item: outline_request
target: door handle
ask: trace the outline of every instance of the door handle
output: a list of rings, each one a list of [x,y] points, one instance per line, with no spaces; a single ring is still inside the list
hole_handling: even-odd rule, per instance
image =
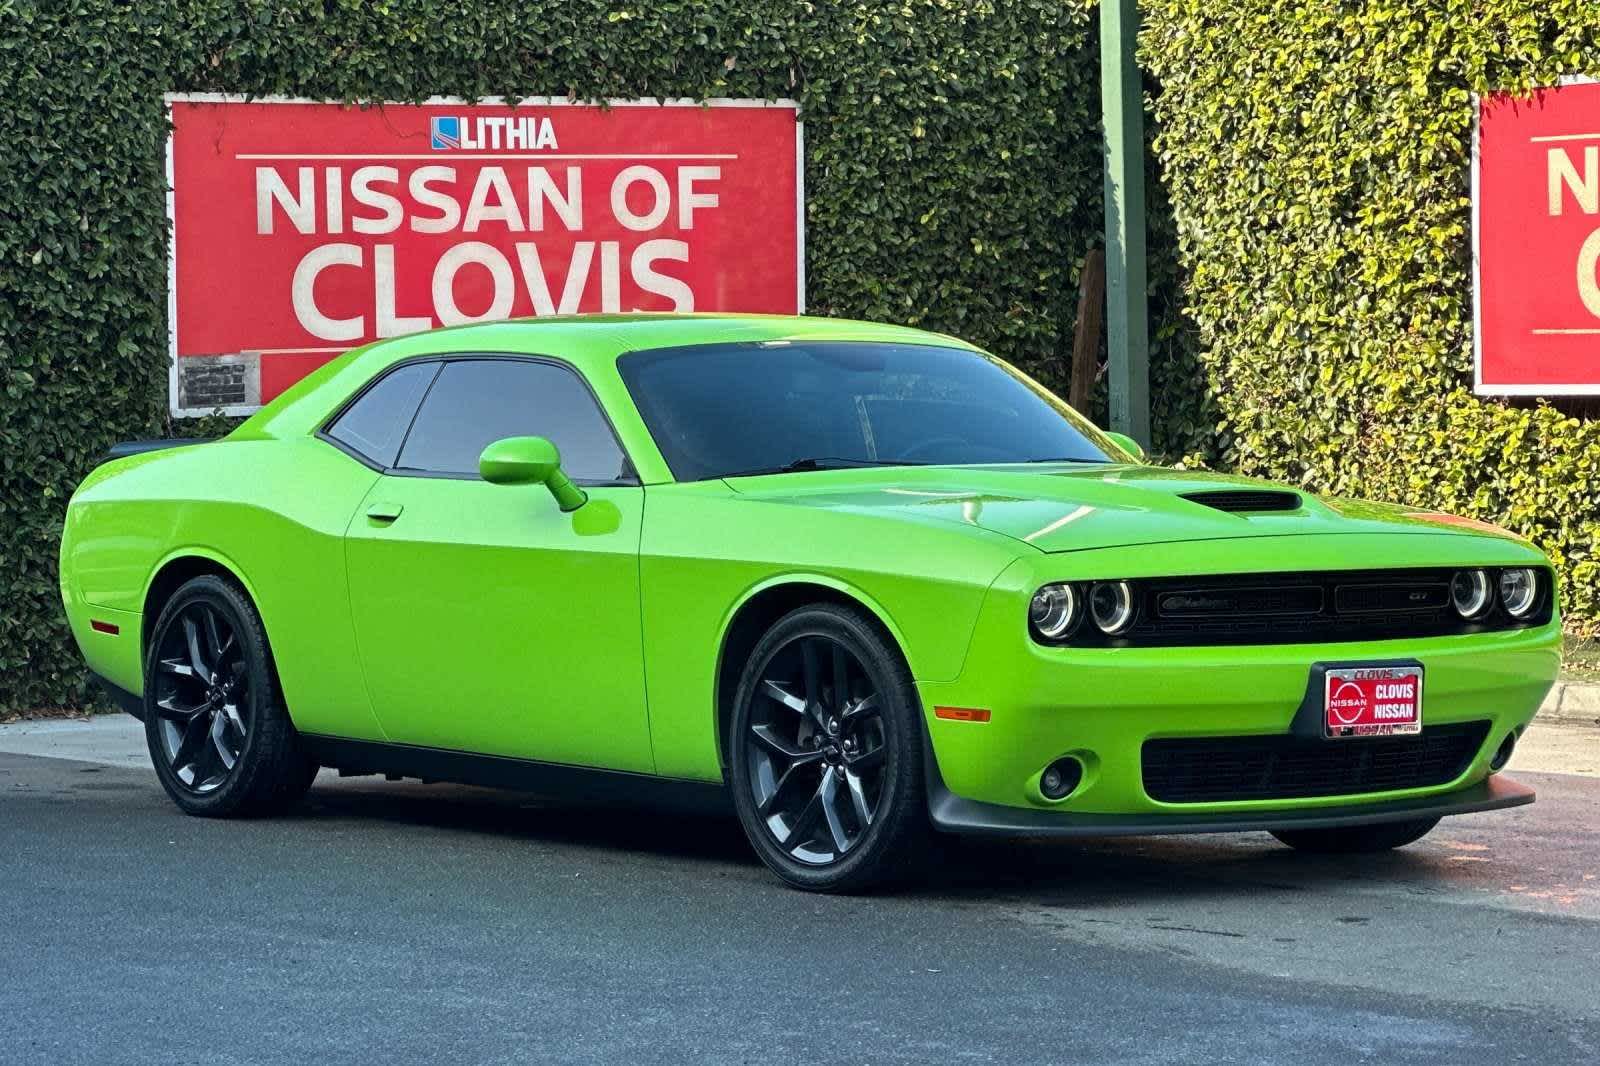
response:
[[[368,518],[382,522],[392,522],[400,516],[404,508],[399,502],[374,502],[367,506],[365,513]]]

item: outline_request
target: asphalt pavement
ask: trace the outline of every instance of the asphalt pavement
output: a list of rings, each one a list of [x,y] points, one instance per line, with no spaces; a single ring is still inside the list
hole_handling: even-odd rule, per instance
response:
[[[753,859],[733,821],[640,811],[603,811],[476,789],[323,775],[300,813],[244,823],[186,818],[171,805],[138,755],[137,722],[105,719],[0,730],[0,1063],[596,1062],[867,1063],[1597,1063],[1600,1053],[1600,777],[1544,769],[1599,769],[1597,731],[1537,724],[1514,766],[1541,794],[1535,806],[1449,820],[1421,844],[1387,856],[1302,857],[1257,834],[1060,844],[957,842],[946,847],[926,885],[887,897],[821,898],[783,888]]]

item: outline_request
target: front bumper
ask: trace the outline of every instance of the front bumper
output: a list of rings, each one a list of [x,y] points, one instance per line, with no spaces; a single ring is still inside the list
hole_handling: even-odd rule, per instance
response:
[[[1058,824],[1068,834],[1221,831],[1239,827],[1275,827],[1322,816],[1343,824],[1367,811],[1377,820],[1431,816],[1432,806],[1505,800],[1507,787],[1497,784],[1475,800],[1471,791],[1491,777],[1491,760],[1508,736],[1519,735],[1534,715],[1559,670],[1560,621],[1534,628],[1412,639],[1297,644],[1167,647],[1045,647],[1028,641],[1024,627],[1027,597],[1044,580],[1084,580],[1098,572],[1139,576],[1167,568],[1222,572],[1244,568],[1225,543],[1190,548],[1205,559],[1177,561],[1100,551],[1030,560],[1003,573],[986,596],[959,676],[918,682],[933,765],[946,795],[929,795],[930,812],[949,828],[1009,832]],[[1314,664],[1398,662],[1419,662],[1425,670],[1424,726],[1482,723],[1483,740],[1454,776],[1419,778],[1424,784],[1266,798],[1231,798],[1201,802],[1158,801],[1146,788],[1144,746],[1151,741],[1295,736],[1294,722],[1308,695]],[[1438,555],[1445,565],[1465,565],[1479,557],[1447,558],[1445,549],[1482,551],[1463,536],[1459,545],[1431,537],[1394,537],[1371,547],[1400,566]],[[1045,766],[1069,756],[1082,767],[1082,781],[1066,799],[1048,800],[1038,786]],[[1339,538],[1285,538],[1310,569],[1336,569]],[[940,707],[985,709],[988,719],[938,715]]]
[[[1140,816],[1186,824],[1219,816],[1268,819],[1288,810],[1342,810],[1348,807],[1450,795],[1489,777],[1492,757],[1509,735],[1520,734],[1537,711],[1555,671],[1554,634],[1530,632],[1438,641],[1313,647],[1050,653],[1050,661],[1013,661],[988,676],[920,686],[934,765],[952,796],[982,804],[1034,811],[1056,819]],[[1485,723],[1484,739],[1455,777],[1418,788],[1269,799],[1237,799],[1208,802],[1163,802],[1146,792],[1145,745],[1152,740],[1288,737],[1303,703],[1313,663],[1331,661],[1392,661],[1405,657],[1425,664],[1424,724]],[[1083,766],[1082,784],[1064,800],[1047,800],[1038,787],[1043,768],[1065,756]],[[990,709],[990,721],[961,721],[938,717],[938,706]]]

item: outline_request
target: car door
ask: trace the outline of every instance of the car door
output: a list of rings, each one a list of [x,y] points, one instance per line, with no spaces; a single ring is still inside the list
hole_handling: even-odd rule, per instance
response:
[[[644,492],[593,393],[572,367],[542,358],[456,356],[433,363],[421,402],[393,457],[354,516],[346,535],[347,567],[357,641],[377,718],[392,742],[563,763],[639,771],[653,769],[645,704],[637,563]],[[505,436],[547,436],[561,452],[564,469],[590,496],[585,506],[564,514],[543,485],[497,486],[479,479],[476,459],[486,445]]]

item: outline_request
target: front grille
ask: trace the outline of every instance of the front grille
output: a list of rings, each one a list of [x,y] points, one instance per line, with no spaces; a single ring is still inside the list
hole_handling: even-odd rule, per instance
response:
[[[1237,574],[1200,577],[1157,577],[1131,580],[1136,608],[1135,622],[1127,632],[1112,638],[1086,622],[1061,642],[1082,646],[1199,646],[1345,642],[1440,637],[1543,625],[1549,621],[1551,597],[1542,590],[1540,607],[1525,619],[1513,619],[1497,605],[1480,619],[1462,619],[1450,604],[1451,569],[1410,569]],[[1541,572],[1541,589],[1549,589],[1549,574]]]
[[[1230,513],[1258,513],[1292,511],[1300,508],[1304,502],[1297,493],[1283,490],[1212,490],[1183,494],[1183,498],[1202,505]]]
[[[1130,640],[1153,643],[1252,643],[1317,642],[1445,635],[1461,631],[1464,623],[1449,604],[1450,571],[1401,571],[1222,576],[1214,579],[1153,579],[1146,584],[1147,598]]]
[[[1142,754],[1143,785],[1150,798],[1169,804],[1305,798],[1360,794],[1443,785],[1462,775],[1481,747],[1490,727],[1486,721],[1427,726],[1420,735],[1310,741],[1288,735],[1157,739],[1145,742]]]

